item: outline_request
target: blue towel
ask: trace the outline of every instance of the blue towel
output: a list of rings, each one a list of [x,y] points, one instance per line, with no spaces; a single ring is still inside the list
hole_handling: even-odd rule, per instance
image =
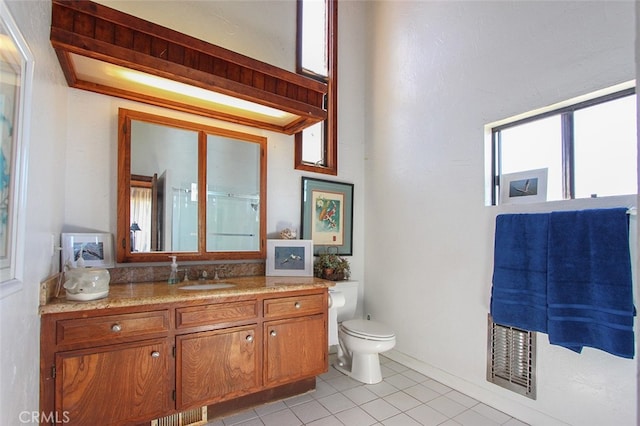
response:
[[[548,214],[506,214],[496,217],[493,283],[490,310],[494,322],[500,324],[533,331],[547,332],[547,272]]]
[[[634,358],[634,345],[633,319],[635,312],[633,303],[631,269],[626,208],[552,212],[549,219],[548,267],[547,288],[548,316],[548,332],[550,343],[566,347],[579,353],[584,346],[594,347],[624,358]]]

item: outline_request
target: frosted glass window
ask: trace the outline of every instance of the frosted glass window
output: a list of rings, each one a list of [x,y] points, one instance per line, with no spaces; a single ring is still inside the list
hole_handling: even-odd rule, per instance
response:
[[[304,0],[302,3],[302,19],[301,36],[302,40],[301,59],[301,65],[306,70],[321,76],[328,76],[327,53],[327,10],[325,0]]]
[[[320,122],[303,130],[303,142],[304,146],[303,151],[303,161],[307,163],[316,164],[324,164],[324,131],[325,124],[324,122]]]

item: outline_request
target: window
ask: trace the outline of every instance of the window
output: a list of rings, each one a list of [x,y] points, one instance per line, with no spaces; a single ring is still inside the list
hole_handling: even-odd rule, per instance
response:
[[[328,116],[326,120],[304,130],[295,136],[295,169],[310,171],[327,174],[337,175],[337,6],[338,0],[297,0],[297,72],[327,83],[328,87],[326,102]]]
[[[544,169],[547,174],[547,201],[631,194],[637,193],[637,149],[636,126],[636,102],[635,87],[616,92],[491,128],[493,153],[492,172],[494,182],[492,193],[492,204],[496,205],[505,201],[499,199],[501,178],[508,174]]]

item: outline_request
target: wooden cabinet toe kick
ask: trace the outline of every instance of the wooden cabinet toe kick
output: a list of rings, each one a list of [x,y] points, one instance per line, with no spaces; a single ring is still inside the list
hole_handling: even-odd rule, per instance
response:
[[[215,404],[207,406],[208,421],[221,417],[225,417],[258,405],[273,401],[298,395],[315,390],[316,384],[315,376],[291,383],[279,386],[261,391],[241,397]]]

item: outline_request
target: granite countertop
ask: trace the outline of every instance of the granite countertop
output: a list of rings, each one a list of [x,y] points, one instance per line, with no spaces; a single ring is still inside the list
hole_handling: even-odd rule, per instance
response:
[[[124,284],[111,284],[108,296],[101,299],[90,301],[77,301],[67,300],[63,294],[58,297],[48,297],[42,298],[38,313],[43,314],[112,308],[208,299],[219,297],[242,296],[260,294],[333,287],[335,282],[313,277],[278,277],[252,276],[248,277],[227,278],[216,280],[182,282],[175,285],[169,285],[165,282],[138,283]],[[208,290],[180,290],[185,285],[203,284],[227,283],[234,284],[234,287]]]

